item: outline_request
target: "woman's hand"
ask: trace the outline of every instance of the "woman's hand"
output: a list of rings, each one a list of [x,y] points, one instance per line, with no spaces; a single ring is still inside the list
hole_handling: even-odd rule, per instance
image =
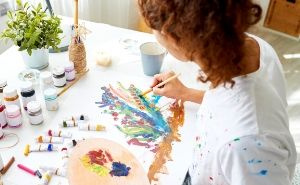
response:
[[[152,89],[153,87],[153,93],[159,95],[164,96],[175,99],[181,99],[183,98],[182,95],[187,89],[179,80],[178,78],[172,80],[161,87],[155,87],[155,86],[171,77],[175,75],[175,73],[173,72],[166,72],[164,73],[155,75],[154,78],[154,80],[151,86]]]
[[[155,87],[155,86],[171,77],[175,75],[175,73],[171,71],[172,72],[167,72],[155,75],[154,80],[151,86],[152,89],[153,87],[153,93],[158,95],[165,96],[169,98],[185,101],[191,101],[197,103],[201,103],[203,98],[204,92],[205,91],[201,91],[193,89],[188,88],[184,85],[181,82],[178,78],[172,80],[165,84],[164,86],[160,87]]]

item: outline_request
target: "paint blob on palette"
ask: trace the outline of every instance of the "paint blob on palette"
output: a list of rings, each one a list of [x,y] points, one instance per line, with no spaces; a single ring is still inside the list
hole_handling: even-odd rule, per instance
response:
[[[157,181],[159,180],[157,174],[161,173],[165,174],[167,173],[166,162],[171,160],[172,145],[173,141],[180,142],[179,128],[184,124],[184,108],[183,104],[177,101],[167,104],[169,106],[159,106],[160,96],[139,96],[142,92],[132,84],[127,89],[119,82],[116,87],[110,86],[101,88],[102,92],[102,100],[95,103],[101,108],[105,110],[102,112],[109,114],[116,122],[116,126],[120,131],[126,135],[128,144],[144,147],[155,153],[153,161],[148,170],[148,178],[150,182]]]
[[[93,150],[88,152],[88,153],[81,157],[81,161],[84,167],[95,173],[100,176],[106,176],[110,174],[112,176],[119,176],[117,177],[124,176],[128,176],[129,172],[131,168],[126,166],[127,165],[120,162],[117,162],[113,161],[113,159],[111,155],[108,151],[104,151],[104,150],[99,149],[97,150]]]
[[[113,119],[117,122],[116,127],[123,133],[127,136],[128,140],[128,144],[142,146],[149,149],[154,152],[157,150],[158,142],[164,137],[168,135],[171,131],[167,118],[165,118],[158,107],[158,103],[161,97],[153,95],[150,97],[144,97],[138,96],[143,92],[131,84],[127,90],[121,83],[118,83],[116,87],[110,86],[101,88],[103,92],[101,101],[96,103],[101,108],[105,109],[103,112],[111,115]]]

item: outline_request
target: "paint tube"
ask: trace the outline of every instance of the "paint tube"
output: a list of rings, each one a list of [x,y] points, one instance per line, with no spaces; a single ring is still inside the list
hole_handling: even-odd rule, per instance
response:
[[[62,161],[62,166],[65,167],[67,166],[69,158],[68,149],[66,148],[62,148],[60,152],[61,157]]]
[[[77,127],[78,125],[86,123],[86,121],[78,120],[66,120],[68,121],[64,121],[60,123],[59,124],[60,127],[65,127],[63,128],[72,127]]]
[[[59,137],[45,136],[40,136],[38,137],[34,140],[38,143],[47,143],[62,144],[63,142],[63,138]]]
[[[81,124],[83,125],[79,125],[79,130],[88,131],[105,131],[105,126],[98,124]]]
[[[53,173],[50,171],[48,171],[44,173],[39,183],[37,184],[40,185],[48,185],[51,180]]]
[[[70,138],[72,137],[72,133],[70,132],[58,130],[51,130],[50,128],[46,134],[46,135],[51,136],[57,137]]]
[[[44,171],[49,171],[54,175],[60,176],[62,177],[66,177],[67,175],[67,169],[65,168],[59,167],[59,168],[51,166],[48,166],[42,165],[38,168]]]
[[[78,120],[83,121],[88,121],[89,119],[87,115],[82,114],[80,115],[67,117],[64,119],[62,120],[66,121],[70,121],[75,120],[80,121]]]
[[[25,149],[24,150],[24,155],[27,156],[30,154],[28,153],[35,152],[48,152],[57,151],[57,147],[52,144],[37,144],[39,145],[35,145],[29,146],[31,145],[26,145]]]

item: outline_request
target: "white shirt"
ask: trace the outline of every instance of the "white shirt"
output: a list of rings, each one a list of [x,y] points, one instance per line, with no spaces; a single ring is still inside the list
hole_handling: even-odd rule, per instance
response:
[[[285,82],[280,62],[274,50],[268,43],[257,37],[249,35],[259,43],[260,53],[260,66],[257,71],[246,76],[234,78],[235,84],[233,88],[220,86],[205,93],[198,115],[196,144],[194,154],[193,163],[190,167],[189,171],[191,176],[193,185],[289,185],[293,176],[296,160],[296,152],[294,142],[289,131],[288,120],[288,116],[286,110],[287,105],[285,87]]]

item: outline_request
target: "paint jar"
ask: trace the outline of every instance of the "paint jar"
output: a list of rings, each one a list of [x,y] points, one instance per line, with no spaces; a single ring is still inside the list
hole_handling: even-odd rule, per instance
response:
[[[56,89],[52,88],[49,88],[44,91],[44,96],[47,110],[50,111],[55,111],[59,108],[58,107],[57,93]]]
[[[5,105],[2,104],[2,100],[0,98],[0,127],[1,129],[7,127],[8,124],[7,123],[5,112]]]
[[[10,86],[6,86],[3,91],[3,97],[5,105],[18,105],[16,106],[21,107],[20,104],[20,100],[16,89]]]
[[[21,97],[24,109],[27,110],[27,104],[32,101],[35,101],[36,99],[36,94],[34,89],[33,88],[33,84],[31,82],[27,81],[21,84]]]
[[[54,86],[58,87],[62,87],[66,85],[66,80],[65,69],[61,67],[57,67],[55,68],[54,68],[52,77],[53,77]]]
[[[8,124],[9,127],[12,128],[16,128],[21,126],[22,124],[22,115],[20,109],[20,107],[16,105],[12,104],[11,105],[7,105],[6,108],[6,117]]]
[[[3,91],[4,89],[7,85],[7,81],[3,79],[0,79],[0,99],[4,98],[3,97]]]
[[[46,72],[42,72],[40,75],[41,83],[41,89],[44,90],[49,88],[53,88],[54,86],[53,80],[52,77],[52,73],[48,71],[44,71]]]
[[[41,105],[38,101],[32,101],[27,104],[27,111],[30,123],[33,125],[38,125],[42,123],[43,123],[44,120],[42,112]]]
[[[66,80],[69,81],[71,81],[75,79],[75,73],[74,64],[73,62],[69,62],[65,67]]]

